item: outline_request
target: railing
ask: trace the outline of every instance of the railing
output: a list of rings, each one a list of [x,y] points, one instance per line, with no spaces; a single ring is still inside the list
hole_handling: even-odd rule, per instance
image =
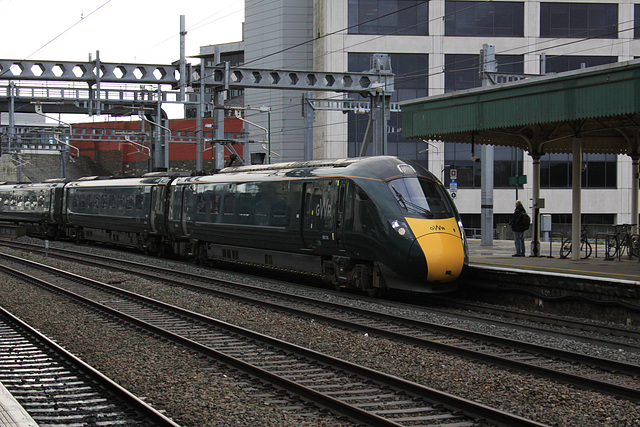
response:
[[[605,260],[612,260],[616,258],[620,261],[625,252],[628,259],[632,259],[634,256],[637,257],[640,263],[640,234],[637,233],[637,224],[623,224],[615,226],[615,232],[606,235],[605,245],[606,253]]]

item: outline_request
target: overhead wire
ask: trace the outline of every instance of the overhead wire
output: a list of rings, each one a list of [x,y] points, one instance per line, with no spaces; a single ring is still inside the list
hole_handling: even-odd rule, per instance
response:
[[[85,16],[82,17],[77,21],[64,30],[59,34],[37,49],[25,58],[25,60],[30,58],[38,52],[40,51],[60,37],[66,33],[98,11],[113,0],[108,0]]]
[[[77,21],[65,29],[60,33],[48,41],[29,55],[22,60],[27,60],[50,44],[69,31],[76,26],[111,2],[113,0],[107,0],[95,9],[85,16],[83,16]],[[0,73],[0,77],[3,76],[11,70],[11,68],[7,68]]]

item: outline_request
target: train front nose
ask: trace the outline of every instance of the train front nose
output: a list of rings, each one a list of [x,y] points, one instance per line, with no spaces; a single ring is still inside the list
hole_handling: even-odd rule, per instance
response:
[[[415,220],[408,222],[416,238],[411,250],[410,257],[415,259],[422,258],[426,261],[426,280],[430,282],[447,282],[452,281],[459,277],[464,266],[465,257],[464,246],[461,235],[455,220]]]

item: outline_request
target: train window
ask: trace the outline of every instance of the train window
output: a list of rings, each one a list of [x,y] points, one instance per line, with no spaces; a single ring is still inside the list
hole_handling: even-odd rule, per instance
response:
[[[255,198],[254,217],[254,225],[268,225],[269,199],[263,192],[257,193]]]
[[[126,198],[126,210],[130,211],[133,210],[134,204],[134,202],[133,195],[127,195]]]
[[[278,195],[274,197],[272,206],[271,217],[271,225],[276,226],[283,226],[287,225],[287,201],[285,195]]]
[[[106,210],[108,206],[108,196],[106,195],[102,195],[101,198],[101,206],[103,210]]]
[[[253,205],[253,194],[249,193],[242,193],[238,194],[237,209],[239,217],[239,223],[246,224],[249,222],[249,218],[252,211]]]
[[[137,194],[135,197],[135,210],[140,211],[142,211],[143,207],[143,197],[141,194]]]
[[[71,200],[71,204],[72,208],[77,208],[78,206],[78,196],[74,194]]]
[[[223,211],[224,215],[233,215],[235,212],[235,207],[236,201],[235,194],[226,194],[224,198]]]
[[[220,210],[221,195],[217,194],[212,194],[209,196],[210,200],[209,211],[210,213],[215,215],[219,214]]]
[[[120,210],[124,210],[125,203],[124,200],[124,196],[122,195],[118,195],[117,198],[117,209]]]
[[[93,202],[93,207],[95,210],[99,210],[101,202],[100,196],[95,194]]]
[[[42,195],[38,196],[38,206],[40,207],[44,207],[45,199],[46,198]]]
[[[109,209],[114,210],[117,208],[117,204],[115,195],[109,195]]]
[[[82,194],[79,198],[79,208],[84,208],[86,205],[86,197],[83,195]]]
[[[395,179],[388,182],[388,186],[394,195],[399,205],[404,208],[407,212],[430,218],[448,218],[454,216],[454,210],[448,201],[448,197],[441,186],[434,181],[423,178],[405,178]]]
[[[206,213],[206,203],[204,194],[197,194],[197,213],[202,214]]]

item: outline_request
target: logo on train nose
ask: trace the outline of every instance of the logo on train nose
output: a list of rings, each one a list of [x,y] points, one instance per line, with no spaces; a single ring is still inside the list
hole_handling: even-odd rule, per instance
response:
[[[440,225],[432,225],[430,228],[431,231],[445,231],[445,227]]]

